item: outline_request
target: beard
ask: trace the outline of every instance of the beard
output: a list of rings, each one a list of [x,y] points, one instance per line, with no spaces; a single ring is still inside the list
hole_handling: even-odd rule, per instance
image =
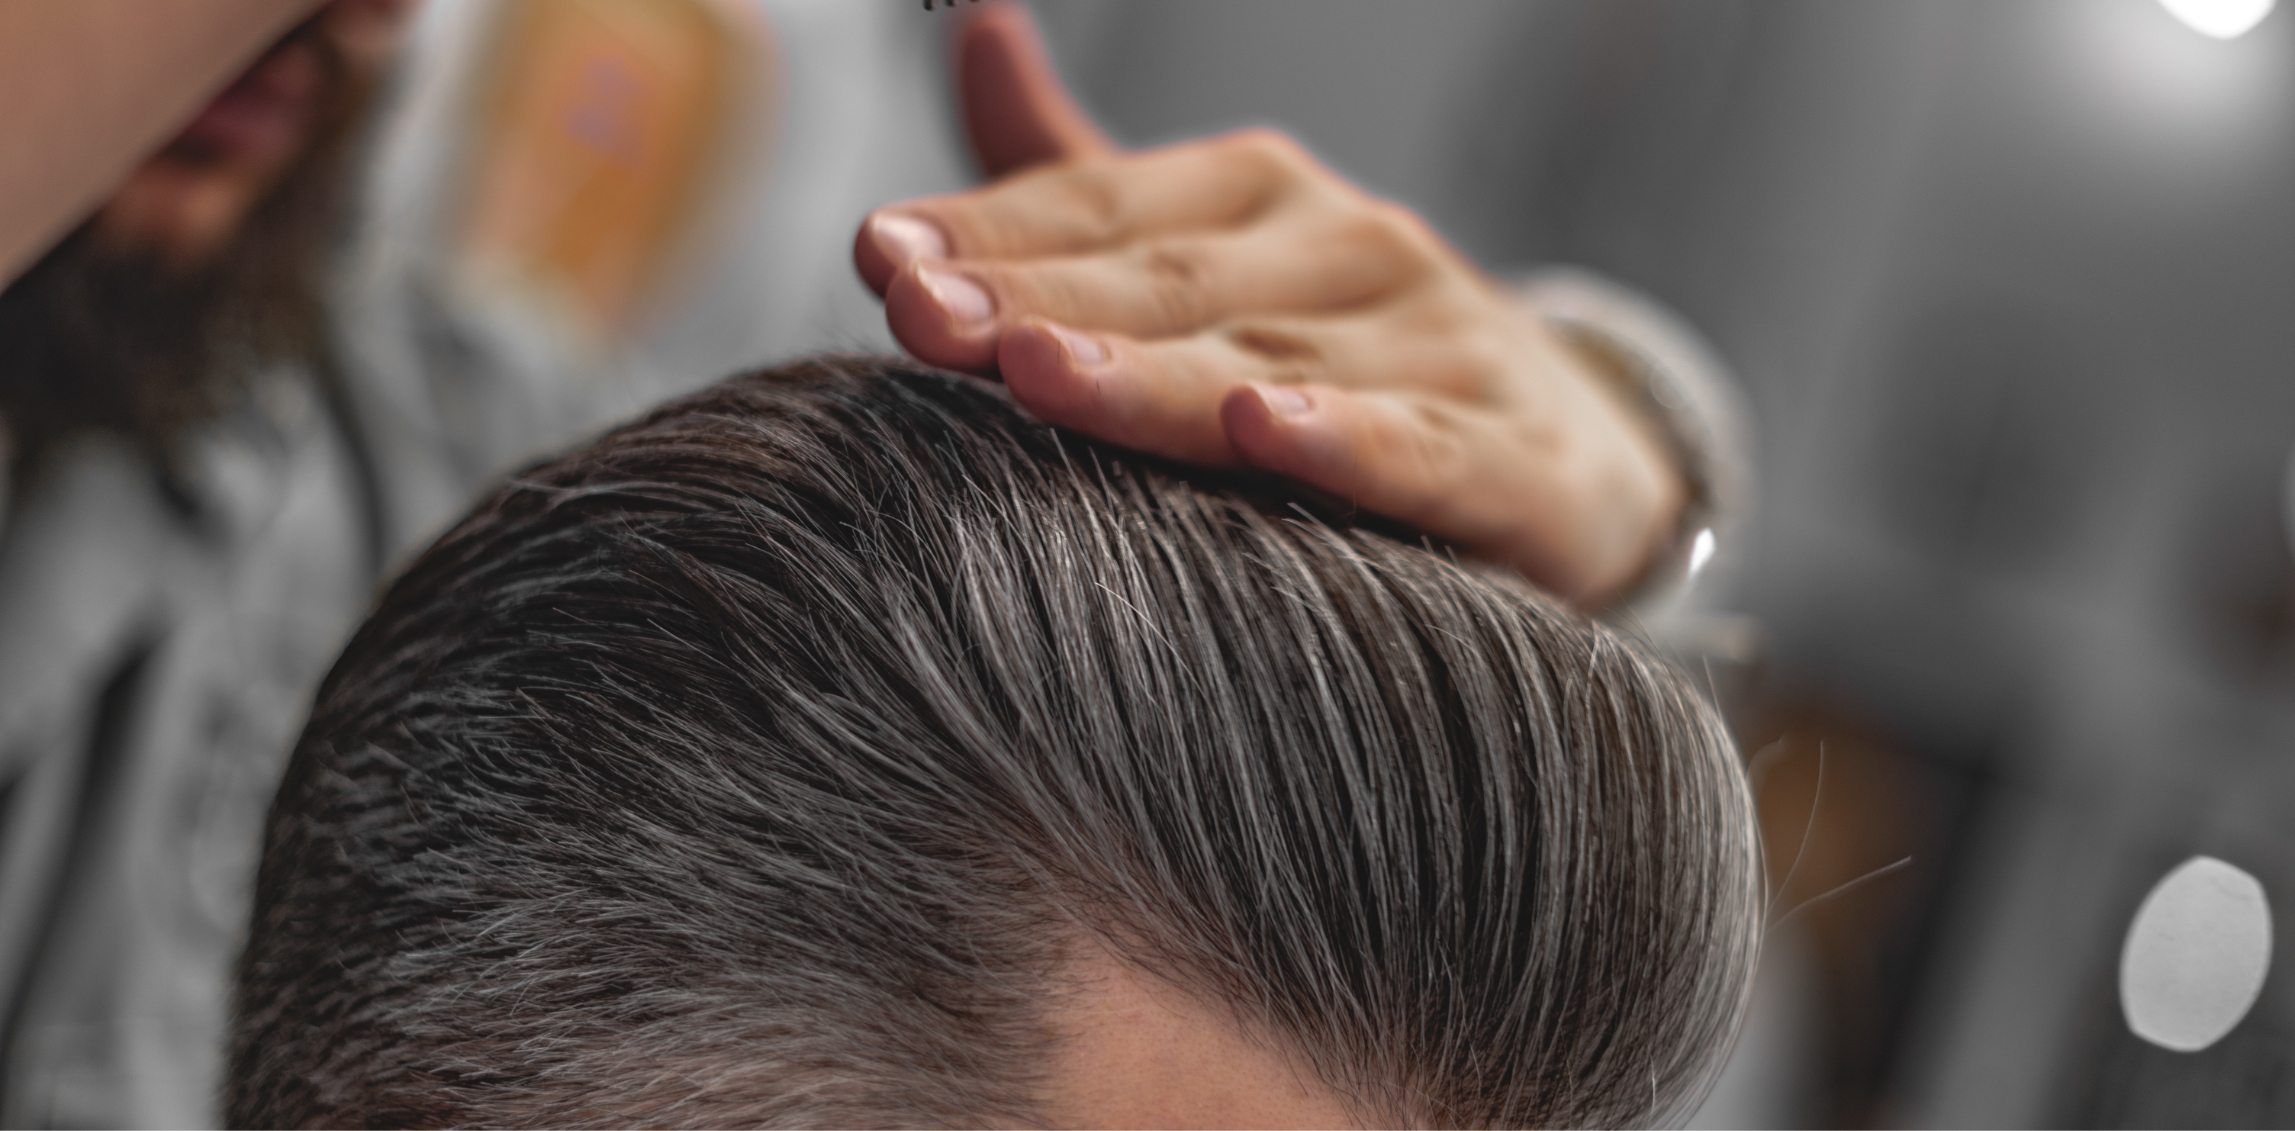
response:
[[[88,430],[118,432],[164,461],[173,457],[189,429],[229,403],[254,372],[276,364],[320,363],[330,348],[324,282],[344,211],[350,142],[371,99],[372,83],[352,73],[313,23],[289,35],[316,48],[327,73],[326,91],[302,153],[254,207],[231,242],[196,267],[171,266],[157,250],[104,247],[92,219],[85,222],[0,293],[0,452],[10,447],[17,483],[32,478],[59,441]]]

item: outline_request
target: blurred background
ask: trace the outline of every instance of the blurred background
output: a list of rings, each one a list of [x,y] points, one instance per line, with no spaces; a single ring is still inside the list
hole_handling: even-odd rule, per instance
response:
[[[1793,0],[1452,0],[1439,6],[1342,0],[1073,0],[1038,5],[1070,79],[1122,140],[1143,145],[1253,123],[1289,129],[1345,175],[1413,207],[1494,272],[1577,262],[1654,293],[1711,336],[1744,385],[1758,425],[1759,510],[1709,590],[1720,686],[1756,769],[1779,880],[1804,835],[1824,749],[1824,791],[1780,910],[1910,855],[1913,863],[1807,908],[1775,938],[1747,1038],[1701,1126],[2287,1126],[2295,1123],[2295,989],[2280,961],[2251,1015],[2213,1048],[2178,1054],[2139,1041],[2123,1022],[2114,979],[2130,918],[2147,890],[2181,859],[2213,854],[2255,874],[2286,908],[2295,883],[2295,579],[2288,539],[2288,463],[2295,417],[2295,20],[2282,11],[2232,39],[2208,31],[2209,6],[2144,0],[1979,0],[1886,5]]]
[[[2295,557],[2290,536],[2295,344],[2295,16],[2261,0],[1445,0],[1037,0],[1035,8],[1068,81],[1120,142],[1145,146],[1253,124],[1286,129],[1346,177],[1416,209],[1495,276],[1575,263],[1656,296],[1709,336],[1741,382],[1754,417],[1757,507],[1667,637],[1722,700],[1753,764],[1780,912],[1743,1044],[1696,1126],[2295,1126],[2295,988],[2282,961],[2231,1034],[2198,1053],[2167,1052],[2130,1033],[2117,992],[2122,943],[2144,894],[2179,862],[2204,853],[2245,868],[2287,909],[2295,894]],[[494,473],[664,395],[759,361],[819,348],[891,348],[877,304],[850,271],[851,234],[872,206],[968,182],[940,41],[951,17],[908,0],[430,0],[374,132],[359,224],[337,283],[342,396],[385,483],[362,488],[378,563],[421,543]],[[52,962],[75,936],[0,913],[0,959]],[[99,1080],[85,1109],[17,1088],[6,1123],[115,1110]],[[0,1052],[49,1009],[25,974]],[[270,796],[266,768],[232,794],[247,825]],[[211,933],[232,939],[245,917],[219,896]],[[261,736],[252,765],[271,766],[284,740]],[[250,862],[224,851],[212,871],[240,878]],[[29,785],[12,802],[27,812],[50,804]]]

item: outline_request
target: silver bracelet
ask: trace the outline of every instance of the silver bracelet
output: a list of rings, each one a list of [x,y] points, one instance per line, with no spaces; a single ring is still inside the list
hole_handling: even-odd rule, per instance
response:
[[[1745,412],[1727,368],[1694,330],[1654,301],[1579,269],[1559,268],[1540,271],[1520,282],[1520,293],[1562,340],[1603,364],[1595,366],[1655,428],[1690,492],[1672,537],[1646,567],[1620,606],[1639,606],[1667,594],[1705,569],[1742,517],[1747,501]]]

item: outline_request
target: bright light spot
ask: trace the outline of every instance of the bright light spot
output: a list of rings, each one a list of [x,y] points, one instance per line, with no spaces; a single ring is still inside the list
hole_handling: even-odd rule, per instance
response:
[[[1716,544],[1713,532],[1709,527],[1698,532],[1692,544],[1688,565],[1688,574],[1693,577],[1700,572],[1713,556]]]
[[[2146,897],[2132,921],[2122,952],[2120,979],[2121,1002],[2128,1025],[2137,1036],[2162,1047],[2187,1053],[2205,1049],[2229,1033],[2245,1016],[2259,996],[2272,959],[2271,919],[2262,886],[2251,874],[2222,861],[2198,855],[2172,871]]]
[[[2242,208],[2284,150],[2275,143],[2295,128],[2295,70],[2287,67],[2278,29],[2264,29],[2231,43],[2180,29],[2161,5],[2135,0],[2049,0],[2000,7],[2022,13],[2020,48],[2033,54],[2029,80],[2055,95],[2045,102],[2047,119],[2027,123],[2038,149],[2029,160],[2059,162],[2086,184],[2067,205],[2133,225],[2209,224]]]
[[[2160,0],[2163,6],[2190,27],[2214,38],[2229,40],[2239,37],[2257,25],[2273,10],[2276,0]]]

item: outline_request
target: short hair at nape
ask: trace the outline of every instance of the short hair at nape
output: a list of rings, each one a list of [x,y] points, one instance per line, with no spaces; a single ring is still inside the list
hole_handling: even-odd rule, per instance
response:
[[[727,381],[514,480],[398,578],[327,679],[272,814],[241,982],[226,1101],[234,1125],[974,1125],[1035,1122],[1063,953],[1085,938],[1208,1000],[1225,1002],[1374,1123],[1452,1125],[1647,1124],[1684,1118],[1710,1085],[1743,1012],[1760,935],[1760,858],[1750,798],[1731,740],[1690,684],[1642,648],[1499,573],[1290,504],[1274,488],[1189,473],[1033,423],[987,384],[878,358],[820,358]]]

